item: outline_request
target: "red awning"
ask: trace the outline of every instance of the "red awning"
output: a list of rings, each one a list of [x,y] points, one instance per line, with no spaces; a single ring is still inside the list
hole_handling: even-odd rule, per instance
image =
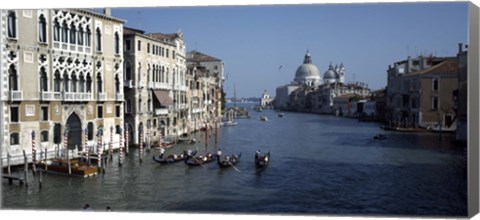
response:
[[[158,90],[153,90],[155,96],[162,106],[169,106],[173,104],[173,100],[170,97],[168,93],[168,91]]]

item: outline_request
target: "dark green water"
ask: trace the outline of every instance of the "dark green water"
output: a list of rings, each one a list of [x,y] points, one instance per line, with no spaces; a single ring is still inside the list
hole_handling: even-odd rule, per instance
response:
[[[274,111],[267,110],[261,113],[251,111],[252,119],[240,119],[235,127],[220,127],[219,132],[219,146],[225,154],[242,153],[241,161],[236,165],[240,172],[233,169],[220,170],[214,162],[202,167],[188,167],[182,163],[161,165],[151,159],[155,152],[146,153],[143,162],[139,163],[137,150],[132,149],[123,167],[117,167],[118,154],[112,163],[107,165],[106,173],[91,178],[79,178],[47,174],[43,175],[43,187],[39,189],[38,184],[32,182],[28,188],[8,184],[7,180],[2,180],[2,204],[4,209],[80,210],[85,203],[89,203],[93,209],[103,211],[107,205],[117,211],[192,212],[307,214],[319,215],[323,214],[400,215],[467,216],[467,194],[466,171],[462,148],[451,146],[449,136],[443,136],[441,142],[436,134],[427,133],[415,134],[384,132],[390,137],[386,140],[376,141],[371,138],[382,130],[375,123],[360,123],[355,120],[330,116],[294,113],[285,113],[285,118],[278,118]],[[258,149],[271,152],[271,160],[267,169],[260,173],[255,172],[254,161],[254,152]],[[201,151],[206,149],[203,141],[193,146],[181,145],[168,149],[166,153],[178,153],[189,147]],[[208,149],[214,153],[214,140],[212,135]],[[269,122],[260,121],[259,116],[268,115]],[[197,138],[203,140],[203,133],[198,133]]]

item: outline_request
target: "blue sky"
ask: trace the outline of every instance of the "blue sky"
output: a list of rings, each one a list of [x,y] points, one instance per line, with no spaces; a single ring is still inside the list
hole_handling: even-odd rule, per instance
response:
[[[197,50],[223,60],[225,64],[225,72],[228,76],[225,85],[227,97],[233,96],[233,85],[235,84],[238,97],[260,96],[265,88],[274,97],[276,87],[287,84],[293,80],[297,67],[302,64],[304,55],[307,49],[311,52],[313,62],[320,70],[322,77],[331,61],[334,65],[343,62],[346,69],[346,81],[359,81],[367,83],[372,90],[386,87],[386,71],[389,65],[397,61],[422,54],[442,56],[455,56],[458,49],[457,43],[467,43],[468,11],[468,3],[464,2],[454,3],[379,3],[357,4],[313,4],[305,5],[237,6],[126,8],[112,8],[112,14],[127,21],[125,26],[144,30],[150,32],[174,33],[179,30],[183,32],[188,51]],[[279,70],[280,65],[285,66]]]

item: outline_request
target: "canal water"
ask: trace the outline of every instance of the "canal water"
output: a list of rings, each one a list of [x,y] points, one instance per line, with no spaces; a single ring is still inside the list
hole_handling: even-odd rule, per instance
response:
[[[336,215],[370,215],[467,216],[467,190],[464,148],[452,145],[450,136],[444,134],[441,139],[434,133],[400,133],[382,131],[376,123],[362,123],[357,120],[332,116],[286,112],[281,119],[272,109],[261,112],[251,111],[251,119],[238,119],[238,126],[218,128],[219,146],[224,154],[243,153],[237,169],[220,170],[214,162],[198,167],[188,167],[183,163],[164,165],[155,162],[150,158],[157,153],[151,150],[140,164],[137,149],[131,149],[123,167],[118,168],[118,154],[106,168],[106,173],[91,178],[82,178],[43,174],[43,188],[33,182],[33,175],[29,178],[31,182],[28,188],[8,184],[6,180],[2,180],[2,209],[80,210],[86,202],[95,210],[104,211],[107,205],[115,211],[142,212],[226,213]],[[256,172],[254,165],[254,153],[258,148],[263,152],[271,152],[270,165],[262,172]],[[205,152],[204,133],[196,133],[201,142],[194,145],[180,145],[166,150],[166,154],[179,153],[188,148]],[[385,133],[389,138],[381,141],[371,138],[377,133]],[[208,150],[215,153],[214,139],[212,134]],[[267,116],[269,120],[265,122],[259,120],[259,116]],[[19,170],[14,175],[23,175]]]

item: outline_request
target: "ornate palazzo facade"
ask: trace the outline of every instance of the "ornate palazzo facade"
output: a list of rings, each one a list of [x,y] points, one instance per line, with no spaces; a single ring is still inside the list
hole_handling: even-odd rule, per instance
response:
[[[110,136],[114,148],[118,148],[120,131],[123,126],[123,85],[123,55],[121,49],[123,34],[123,21],[106,14],[101,14],[83,10],[57,10],[42,9],[38,10],[0,10],[0,44],[1,48],[0,87],[1,115],[4,120],[1,125],[2,162],[5,162],[7,153],[12,155],[12,164],[18,161],[23,150],[31,154],[32,132],[36,134],[37,149],[48,149],[51,153],[55,147],[64,147],[64,136],[68,138],[68,148],[82,148],[86,145],[93,146],[97,143],[97,134],[104,135],[103,144],[110,144]]]

